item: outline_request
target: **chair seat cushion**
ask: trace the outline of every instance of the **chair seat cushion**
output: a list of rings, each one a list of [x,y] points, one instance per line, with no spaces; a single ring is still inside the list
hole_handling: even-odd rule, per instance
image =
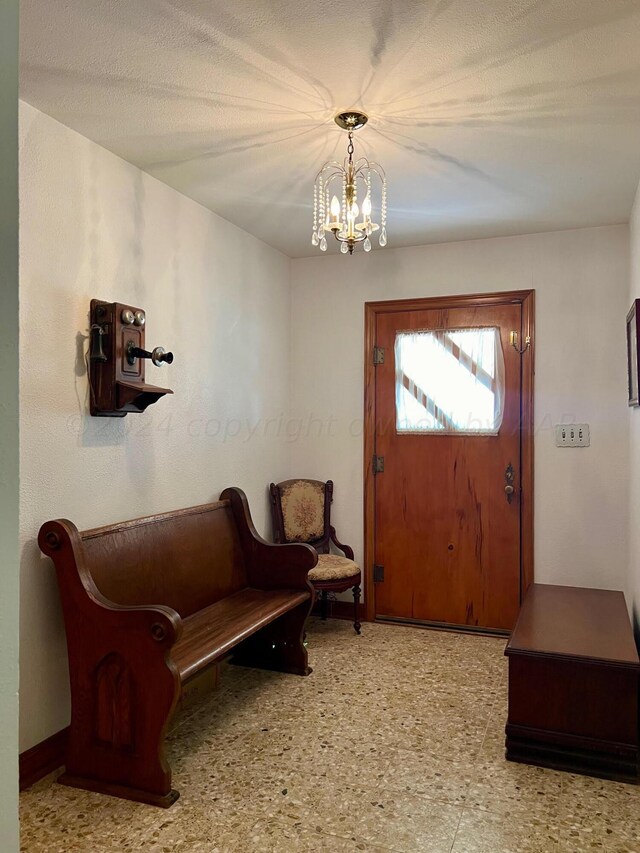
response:
[[[358,564],[354,561],[338,555],[330,554],[319,554],[317,566],[309,571],[308,577],[311,582],[318,581],[336,581],[356,575],[360,570]]]

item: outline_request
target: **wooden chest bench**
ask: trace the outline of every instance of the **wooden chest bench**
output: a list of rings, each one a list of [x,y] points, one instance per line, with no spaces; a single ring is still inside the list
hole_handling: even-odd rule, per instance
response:
[[[511,760],[626,781],[638,781],[638,693],[640,681],[640,665],[623,593],[614,591],[534,584],[528,590],[515,627],[505,651],[509,659],[509,705],[506,729],[506,756]]]
[[[68,520],[49,521],[42,526],[38,539],[41,550],[55,562],[67,636],[72,707],[65,771],[61,783],[167,807],[179,797],[171,785],[171,772],[164,755],[164,734],[185,682],[232,651],[236,663],[305,675],[310,673],[303,639],[304,625],[312,605],[313,591],[306,574],[318,562],[315,550],[304,544],[272,545],[259,538],[252,523],[246,498],[241,489],[226,489],[218,502],[81,532]]]

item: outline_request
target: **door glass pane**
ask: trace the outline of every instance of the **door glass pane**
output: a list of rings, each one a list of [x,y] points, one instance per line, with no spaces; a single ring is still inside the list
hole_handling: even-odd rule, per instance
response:
[[[398,332],[395,342],[396,392],[396,428],[399,433],[430,433],[497,434],[502,423],[504,407],[504,361],[499,328],[493,327],[446,330]]]

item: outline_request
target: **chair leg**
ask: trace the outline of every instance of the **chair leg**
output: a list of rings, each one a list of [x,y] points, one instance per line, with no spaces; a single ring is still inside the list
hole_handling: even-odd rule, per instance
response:
[[[328,590],[321,590],[321,620],[326,621],[328,613]]]
[[[361,590],[360,585],[353,586],[354,608],[354,628],[358,636],[361,632],[361,625],[359,621],[359,606]]]

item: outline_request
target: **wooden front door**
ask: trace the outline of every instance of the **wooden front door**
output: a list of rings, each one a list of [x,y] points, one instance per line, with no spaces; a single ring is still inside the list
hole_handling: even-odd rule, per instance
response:
[[[523,328],[523,298],[497,297],[439,300],[432,306],[430,299],[375,312],[375,346],[384,352],[384,360],[375,367],[373,401],[375,412],[374,457],[383,459],[384,470],[374,474],[374,514],[375,616],[478,628],[509,630],[514,626],[523,591],[522,567],[523,501],[530,501],[531,482],[526,482],[529,459],[523,460],[522,434],[523,412],[531,413],[530,399],[524,406],[523,381],[522,359],[531,358],[530,350],[521,355],[510,343],[510,333],[516,330],[520,347],[530,330],[528,313]]]

